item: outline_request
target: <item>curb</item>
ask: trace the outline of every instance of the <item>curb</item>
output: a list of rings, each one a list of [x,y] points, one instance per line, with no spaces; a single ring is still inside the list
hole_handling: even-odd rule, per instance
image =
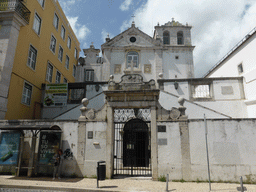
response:
[[[66,188],[52,187],[36,186],[30,186],[14,185],[0,185],[0,189],[27,189],[34,190],[32,189],[39,190],[51,190],[63,192],[69,191],[67,192],[113,192],[113,191],[107,190],[90,189],[86,189]],[[120,191],[115,191],[116,192],[122,192]]]

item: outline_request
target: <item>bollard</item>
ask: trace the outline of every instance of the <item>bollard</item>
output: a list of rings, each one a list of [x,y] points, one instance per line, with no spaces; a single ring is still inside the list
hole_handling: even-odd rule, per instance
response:
[[[168,186],[169,178],[169,174],[167,174],[166,181],[166,191],[168,192]]]
[[[237,187],[237,190],[243,192],[247,191],[247,188],[243,186],[243,180],[241,175],[240,180],[240,187]]]
[[[97,164],[97,188],[99,188],[99,180],[105,180],[106,176],[106,166],[105,161],[98,161]]]

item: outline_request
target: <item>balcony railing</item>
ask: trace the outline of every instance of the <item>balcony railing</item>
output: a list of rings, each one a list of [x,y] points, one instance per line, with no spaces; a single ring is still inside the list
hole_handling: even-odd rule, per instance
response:
[[[28,23],[29,23],[30,13],[31,13],[27,7],[19,0],[0,0],[0,11],[14,11],[19,15]]]

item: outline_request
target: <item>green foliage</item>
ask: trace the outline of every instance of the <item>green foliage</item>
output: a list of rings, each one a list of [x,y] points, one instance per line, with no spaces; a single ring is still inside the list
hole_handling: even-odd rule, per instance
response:
[[[165,175],[161,175],[158,179],[158,181],[165,182],[166,182],[166,176]]]

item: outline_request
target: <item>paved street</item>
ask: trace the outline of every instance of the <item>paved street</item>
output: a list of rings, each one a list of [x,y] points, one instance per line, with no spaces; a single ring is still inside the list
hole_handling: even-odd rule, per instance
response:
[[[63,178],[60,180],[57,179],[53,181],[52,178],[46,177],[34,177],[30,178],[26,177],[0,176],[0,192],[56,192],[68,192],[80,192],[111,191],[132,192],[139,191],[166,192],[166,182],[153,181],[149,178],[132,178],[110,179],[103,181],[99,181],[99,188],[97,188],[97,180],[89,178]],[[171,191],[180,192],[205,192],[209,191],[209,184],[207,183],[186,182],[182,183],[178,182],[169,182],[168,192],[173,192]],[[237,192],[237,187],[239,187],[239,184],[217,183],[212,183],[211,187],[213,192]],[[256,192],[256,185],[243,185],[247,188],[247,192]]]
[[[0,192],[64,192],[66,191],[52,190],[45,190],[37,189],[39,190],[35,189],[27,189],[13,188],[0,188]]]

